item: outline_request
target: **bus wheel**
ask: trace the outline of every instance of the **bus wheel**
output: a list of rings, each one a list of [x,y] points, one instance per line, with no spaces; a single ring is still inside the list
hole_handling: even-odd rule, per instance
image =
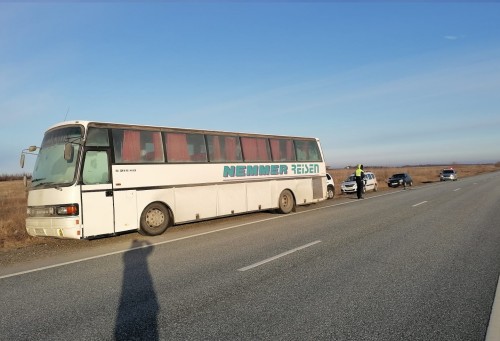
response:
[[[279,212],[285,214],[286,214],[290,213],[293,209],[295,205],[294,199],[292,193],[288,190],[283,190],[280,195],[279,200]]]
[[[140,223],[140,227],[141,231],[148,235],[153,236],[159,235],[163,233],[167,229],[169,225],[170,217],[168,210],[163,204],[157,203],[152,203],[144,209],[141,215]]]

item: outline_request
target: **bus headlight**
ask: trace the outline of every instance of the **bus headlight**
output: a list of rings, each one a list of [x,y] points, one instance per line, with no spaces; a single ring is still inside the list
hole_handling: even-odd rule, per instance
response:
[[[54,216],[56,213],[56,207],[50,206],[29,206],[31,207],[27,207],[27,216],[32,217],[47,217]]]

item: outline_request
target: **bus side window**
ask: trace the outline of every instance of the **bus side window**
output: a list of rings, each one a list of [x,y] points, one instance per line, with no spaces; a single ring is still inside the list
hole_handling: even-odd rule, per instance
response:
[[[141,162],[148,163],[164,163],[164,157],[162,141],[161,132],[145,131],[141,131]]]
[[[113,129],[112,132],[114,148],[114,162],[118,164],[133,163],[164,163],[164,157],[161,132],[157,131],[123,129]]]
[[[190,161],[195,162],[207,162],[207,153],[205,141],[203,134],[188,134],[188,145],[190,157]]]
[[[88,131],[87,137],[86,140],[86,146],[96,146],[107,147],[109,146],[108,131],[107,129],[98,128],[90,127]]]
[[[295,140],[296,153],[297,157],[297,161],[313,161],[320,162],[321,159],[316,141],[309,141]]]
[[[87,151],[86,153],[84,165],[82,178],[83,184],[102,184],[109,183],[109,169],[107,151]]]
[[[248,137],[241,137],[241,142],[243,153],[244,159],[248,162],[255,162],[262,161],[266,162],[271,161],[270,151],[269,147],[268,140],[264,138]]]
[[[174,133],[168,132],[166,135],[166,144],[167,156],[168,162],[188,162],[190,158],[189,153],[187,139],[187,134],[183,133]]]
[[[237,136],[215,135],[206,135],[207,138],[210,162],[239,162],[243,161],[240,141]]]
[[[270,139],[271,149],[273,161],[278,162],[286,161],[291,162],[296,161],[296,158],[294,150],[293,141],[289,139]]]
[[[167,158],[168,162],[173,163],[203,162],[207,162],[207,154],[205,142],[203,134],[193,133],[181,133],[167,132],[165,141],[166,141]]]

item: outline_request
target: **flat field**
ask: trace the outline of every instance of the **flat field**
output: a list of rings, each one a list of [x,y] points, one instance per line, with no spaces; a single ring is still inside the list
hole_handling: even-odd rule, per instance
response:
[[[413,179],[414,185],[426,184],[440,181],[439,178],[440,171],[444,168],[449,168],[451,167],[457,171],[459,179],[466,177],[500,170],[500,164],[463,165],[441,166],[443,165],[433,166],[435,165],[396,167],[364,167],[364,171],[371,171],[376,175],[378,183],[378,190],[385,190],[389,189],[386,180],[392,175],[398,173],[409,173]],[[329,169],[328,171],[333,177],[335,184],[336,195],[340,193],[340,184],[350,175],[354,173],[355,168],[351,168],[349,169]]]
[[[27,195],[26,190],[21,180],[11,180],[9,181],[0,181],[0,251],[4,252],[38,244],[45,244],[50,243],[49,238],[35,238],[31,237],[26,233],[25,226]],[[365,167],[365,171],[371,171],[375,173],[379,184],[379,191],[389,190],[386,181],[392,174],[397,173],[406,172],[411,175],[415,186],[427,183],[439,182],[439,173],[443,166],[409,166],[407,167],[396,167],[392,168],[380,167]],[[500,164],[471,165],[453,165],[453,168],[457,170],[459,178],[500,170]],[[329,169],[328,171],[334,179],[336,190],[336,196],[340,194],[340,186],[341,182],[354,172],[354,169]]]

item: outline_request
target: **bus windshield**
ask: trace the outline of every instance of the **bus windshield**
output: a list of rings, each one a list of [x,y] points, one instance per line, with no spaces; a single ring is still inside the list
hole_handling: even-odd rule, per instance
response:
[[[71,126],[52,130],[46,133],[43,140],[35,165],[32,177],[32,187],[57,187],[63,185],[68,185],[72,184],[74,180],[77,160],[77,156],[79,153],[80,147],[79,143],[82,138],[83,132],[81,126]],[[72,143],[73,149],[72,157],[68,161],[63,157],[66,143]]]

